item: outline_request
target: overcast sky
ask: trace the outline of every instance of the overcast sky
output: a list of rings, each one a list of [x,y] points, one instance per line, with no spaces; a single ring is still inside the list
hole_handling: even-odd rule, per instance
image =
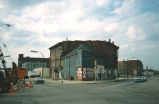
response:
[[[119,60],[126,59],[130,57],[136,57],[131,59],[138,59],[142,60],[144,65],[152,66],[155,69],[159,69],[159,0],[0,0],[0,24],[8,23],[12,25],[11,27],[0,26],[0,35],[3,39],[6,44],[8,49],[12,56],[13,60],[17,62],[17,58],[19,53],[25,54],[25,56],[40,57],[40,54],[30,53],[30,50],[38,50],[43,52],[45,57],[49,57],[49,50],[48,48],[55,44],[68,38],[70,40],[107,40],[110,38],[120,47],[119,52]],[[2,47],[2,40],[0,40],[0,44]]]

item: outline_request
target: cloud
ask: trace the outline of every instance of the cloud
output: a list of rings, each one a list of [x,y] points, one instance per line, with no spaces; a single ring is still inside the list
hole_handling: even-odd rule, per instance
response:
[[[0,9],[2,9],[6,7],[1,3],[0,4]]]
[[[99,6],[106,6],[112,1],[108,0],[96,0],[96,5]]]
[[[1,4],[2,2],[4,6],[5,4],[6,9],[21,9],[26,6],[30,5],[30,6],[43,1],[44,0],[26,0],[28,1],[24,0],[0,0]]]
[[[112,12],[112,13],[117,15],[121,17],[122,17],[125,16],[123,17],[127,16],[131,16],[136,14],[137,13],[137,9],[135,3],[135,2],[136,1],[132,0],[127,1],[129,0],[125,0],[121,3],[123,4],[118,8],[117,8],[113,11]],[[118,4],[117,2],[116,6]]]
[[[136,50],[135,46],[134,48],[131,48],[131,52],[137,51]]]
[[[116,1],[112,4],[115,6],[121,6],[122,2],[123,1]]]
[[[112,34],[117,28],[118,27],[118,23],[109,23],[109,25],[105,27],[105,31]]]
[[[121,48],[127,48],[128,46],[129,45],[125,44],[121,46],[119,47]]]
[[[146,34],[141,30],[137,28],[134,27],[136,26],[129,26],[126,34],[128,35],[128,38],[129,36],[131,40],[144,40],[146,38]]]

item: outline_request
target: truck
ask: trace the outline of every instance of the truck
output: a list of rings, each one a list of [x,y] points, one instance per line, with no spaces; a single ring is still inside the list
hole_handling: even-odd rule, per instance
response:
[[[40,77],[40,72],[34,71],[28,71],[28,76],[31,78]]]

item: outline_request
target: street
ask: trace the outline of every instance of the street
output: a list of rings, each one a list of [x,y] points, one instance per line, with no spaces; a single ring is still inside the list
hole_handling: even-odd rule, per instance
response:
[[[68,84],[70,85],[64,84],[52,84],[34,85],[34,87],[33,88],[15,91],[13,96],[10,96],[10,93],[8,93],[0,94],[0,104],[89,104],[139,104],[158,104],[159,102],[159,90],[158,88],[159,84],[159,80],[158,78],[154,78],[145,82],[138,82],[136,83],[132,81],[114,82],[103,83],[95,84],[72,84],[74,85]]]

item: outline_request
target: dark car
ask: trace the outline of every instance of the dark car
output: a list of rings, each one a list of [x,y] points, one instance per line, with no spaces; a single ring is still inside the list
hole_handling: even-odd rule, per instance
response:
[[[43,78],[39,77],[36,77],[34,81],[36,85],[37,84],[44,84],[44,82]]]
[[[24,76],[24,79],[29,79],[29,76]]]

